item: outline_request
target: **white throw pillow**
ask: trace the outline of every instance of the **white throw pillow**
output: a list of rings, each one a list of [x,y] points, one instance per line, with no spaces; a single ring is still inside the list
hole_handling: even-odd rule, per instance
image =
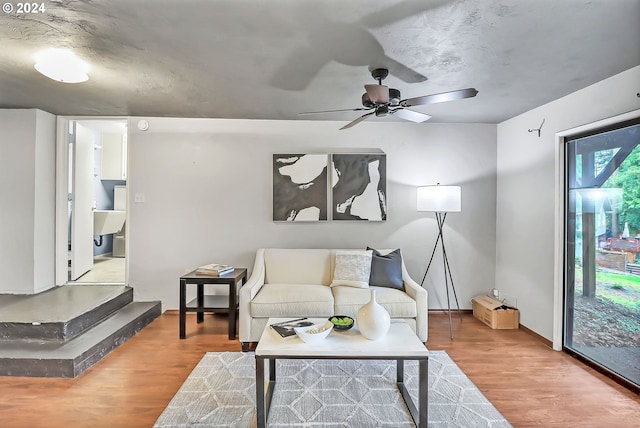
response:
[[[337,250],[335,257],[335,268],[331,287],[340,285],[361,288],[368,288],[371,269],[372,251],[354,250]]]

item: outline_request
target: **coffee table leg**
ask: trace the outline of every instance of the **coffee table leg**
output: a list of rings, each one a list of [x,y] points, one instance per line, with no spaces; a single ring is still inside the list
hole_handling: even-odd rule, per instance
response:
[[[419,419],[418,428],[427,428],[428,420],[428,359],[419,360],[419,393],[418,397],[419,401],[418,408],[419,406]]]
[[[273,393],[275,388],[276,376],[276,359],[267,359],[269,362],[269,380],[265,395],[265,375],[264,371],[265,365],[265,357],[256,357],[256,404],[257,426],[259,428],[265,428],[267,421]]]
[[[397,360],[396,364],[397,370],[397,383],[399,384],[404,383],[404,360]]]
[[[269,376],[270,382],[275,382],[276,380],[276,360],[274,359],[270,359],[269,362]]]
[[[398,359],[396,360],[397,376],[397,387],[409,411],[411,417],[416,425],[417,426],[419,417],[417,409],[404,383],[404,360]]]
[[[256,384],[255,382],[256,390],[256,404],[257,426],[259,428],[266,428],[265,396],[264,389],[265,384],[264,373],[265,362],[264,358],[256,357]]]
[[[409,393],[404,383],[404,360],[396,360],[397,366],[397,386],[413,420],[417,428],[427,428],[428,418],[428,359],[423,359],[419,360],[418,398],[418,405],[416,406]]]
[[[265,420],[268,420],[268,415],[270,410],[271,404],[276,382],[276,359],[269,359],[269,382],[267,388],[265,400]]]

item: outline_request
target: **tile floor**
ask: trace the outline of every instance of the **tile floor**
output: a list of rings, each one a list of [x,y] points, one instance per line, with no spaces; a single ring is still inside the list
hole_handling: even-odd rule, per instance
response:
[[[125,258],[112,257],[111,255],[103,255],[94,257],[94,267],[75,281],[68,282],[77,284],[88,283],[94,284],[96,283],[123,284],[125,281]]]

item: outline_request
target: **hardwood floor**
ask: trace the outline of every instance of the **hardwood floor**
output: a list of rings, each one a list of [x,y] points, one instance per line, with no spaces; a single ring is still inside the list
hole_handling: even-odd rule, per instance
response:
[[[206,315],[204,324],[196,325],[194,315],[189,315],[187,322],[187,339],[178,339],[178,312],[168,312],[76,379],[55,379],[0,377],[0,424],[3,428],[44,427],[50,428],[101,427],[151,427],[193,368],[207,351],[240,351],[240,343],[227,338],[226,315]],[[438,314],[430,314],[428,348],[435,350],[445,350],[505,417],[516,427],[625,427],[640,426],[640,397],[563,353],[553,351],[537,338],[521,330],[492,330],[469,315],[454,321],[454,341],[449,340],[448,317]]]

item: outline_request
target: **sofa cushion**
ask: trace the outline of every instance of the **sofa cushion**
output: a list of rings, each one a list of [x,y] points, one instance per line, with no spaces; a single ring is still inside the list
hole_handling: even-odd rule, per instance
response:
[[[347,286],[359,288],[368,288],[369,284],[369,279],[371,268],[372,251],[363,250],[338,250],[335,254],[335,267],[331,286]]]
[[[389,287],[404,290],[404,285],[402,275],[402,259],[400,249],[385,253],[371,248],[367,246],[367,250],[372,250],[372,255],[371,272],[368,285],[372,286]]]
[[[327,249],[266,249],[264,254],[265,266],[265,283],[330,285],[332,275],[331,266],[331,251]]]
[[[416,302],[402,290],[383,287],[372,287],[376,292],[376,301],[384,307],[389,313],[391,318],[408,318],[415,317],[417,313]],[[355,317],[359,309],[371,300],[371,293],[370,289],[359,289],[351,287],[338,286],[332,288],[335,303],[334,308],[335,314]]]
[[[287,283],[287,284],[272,283],[268,284],[264,284],[250,303],[251,317],[327,317],[333,315],[334,302],[333,295],[330,288],[324,285],[296,284]]]

